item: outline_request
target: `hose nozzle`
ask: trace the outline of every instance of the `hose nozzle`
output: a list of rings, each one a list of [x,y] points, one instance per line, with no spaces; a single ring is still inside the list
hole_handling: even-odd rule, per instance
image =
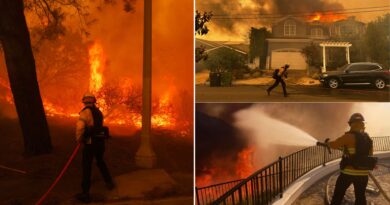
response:
[[[328,141],[331,139],[328,138],[323,142],[318,141],[316,144],[318,146],[322,146],[326,148],[327,148],[327,149],[329,153],[330,154],[331,154],[331,150],[328,144]]]

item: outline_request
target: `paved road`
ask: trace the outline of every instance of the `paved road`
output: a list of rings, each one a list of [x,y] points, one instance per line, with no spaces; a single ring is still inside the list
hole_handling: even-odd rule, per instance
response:
[[[281,87],[276,87],[269,97],[267,95],[266,90],[268,86],[242,85],[238,85],[231,87],[211,87],[203,85],[196,85],[196,102],[390,102],[390,88],[381,91],[368,87],[347,87],[339,89],[331,89],[320,86],[306,86],[290,85],[286,88],[289,94],[289,97],[284,97]]]

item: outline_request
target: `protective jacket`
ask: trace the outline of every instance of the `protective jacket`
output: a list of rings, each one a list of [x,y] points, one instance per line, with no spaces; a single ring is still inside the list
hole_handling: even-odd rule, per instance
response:
[[[355,132],[349,131],[351,132],[346,132],[345,134],[334,141],[329,142],[329,146],[334,149],[339,149],[343,151],[344,155],[347,155],[351,157],[354,157],[356,153],[356,134],[353,133]],[[345,167],[341,168],[341,172],[348,175],[359,176],[367,176],[369,172],[369,170],[361,169],[357,169],[355,168],[351,165],[346,165]],[[369,148],[369,155],[373,155],[373,150],[372,143]]]
[[[101,129],[103,126],[103,116],[98,108],[97,108],[93,106],[86,106],[80,113],[79,120],[77,121],[76,130],[76,141],[78,142],[82,142],[86,144],[91,144],[93,135],[97,134],[98,129]]]

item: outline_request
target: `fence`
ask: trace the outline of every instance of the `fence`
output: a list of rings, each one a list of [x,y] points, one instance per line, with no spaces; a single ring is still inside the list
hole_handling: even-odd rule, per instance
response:
[[[339,158],[342,156],[342,152],[334,149],[330,155],[325,147],[312,146],[293,153],[285,157],[281,157],[276,161],[261,169],[245,179],[232,181],[200,188],[196,188],[196,197],[198,205],[207,205],[212,204],[216,205],[221,204],[269,204],[279,197],[283,197],[283,192],[289,185],[308,172],[319,166],[325,166],[327,162],[329,162]],[[390,136],[384,137],[373,137],[374,149],[375,152],[382,151],[390,151]]]

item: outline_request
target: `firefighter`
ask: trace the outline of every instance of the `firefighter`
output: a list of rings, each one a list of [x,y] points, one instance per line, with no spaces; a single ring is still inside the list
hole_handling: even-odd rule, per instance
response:
[[[365,128],[364,118],[362,114],[358,113],[354,113],[350,118],[348,122],[351,129],[342,136],[334,141],[326,142],[326,145],[334,149],[343,149],[343,156],[340,165],[340,174],[337,179],[334,192],[331,203],[331,205],[340,205],[344,197],[346,191],[351,184],[353,184],[355,192],[355,205],[366,205],[366,199],[365,192],[368,182],[368,174],[370,170],[374,169],[376,163],[376,159],[372,157],[373,151],[373,145],[371,140],[367,133],[364,132]]]
[[[285,97],[289,96],[288,95],[286,89],[286,84],[283,78],[287,79],[287,70],[289,67],[289,65],[287,64],[283,66],[280,68],[284,70],[280,71],[280,69],[276,69],[274,72],[272,77],[276,80],[275,81],[273,85],[267,89],[267,92],[268,96],[270,95],[271,91],[281,83],[282,85],[284,96]]]
[[[76,132],[76,138],[77,142],[82,144],[83,148],[82,153],[82,165],[83,169],[82,174],[82,193],[77,194],[76,198],[82,202],[89,203],[91,200],[89,193],[90,188],[91,184],[91,178],[92,164],[94,157],[96,160],[96,164],[99,169],[104,180],[106,185],[107,189],[112,190],[115,186],[109,171],[103,157],[105,149],[105,137],[98,137],[98,133],[100,132],[103,127],[103,116],[100,110],[96,106],[96,99],[94,95],[90,93],[86,93],[83,97],[82,100],[84,107],[80,113],[79,120],[77,121]]]

